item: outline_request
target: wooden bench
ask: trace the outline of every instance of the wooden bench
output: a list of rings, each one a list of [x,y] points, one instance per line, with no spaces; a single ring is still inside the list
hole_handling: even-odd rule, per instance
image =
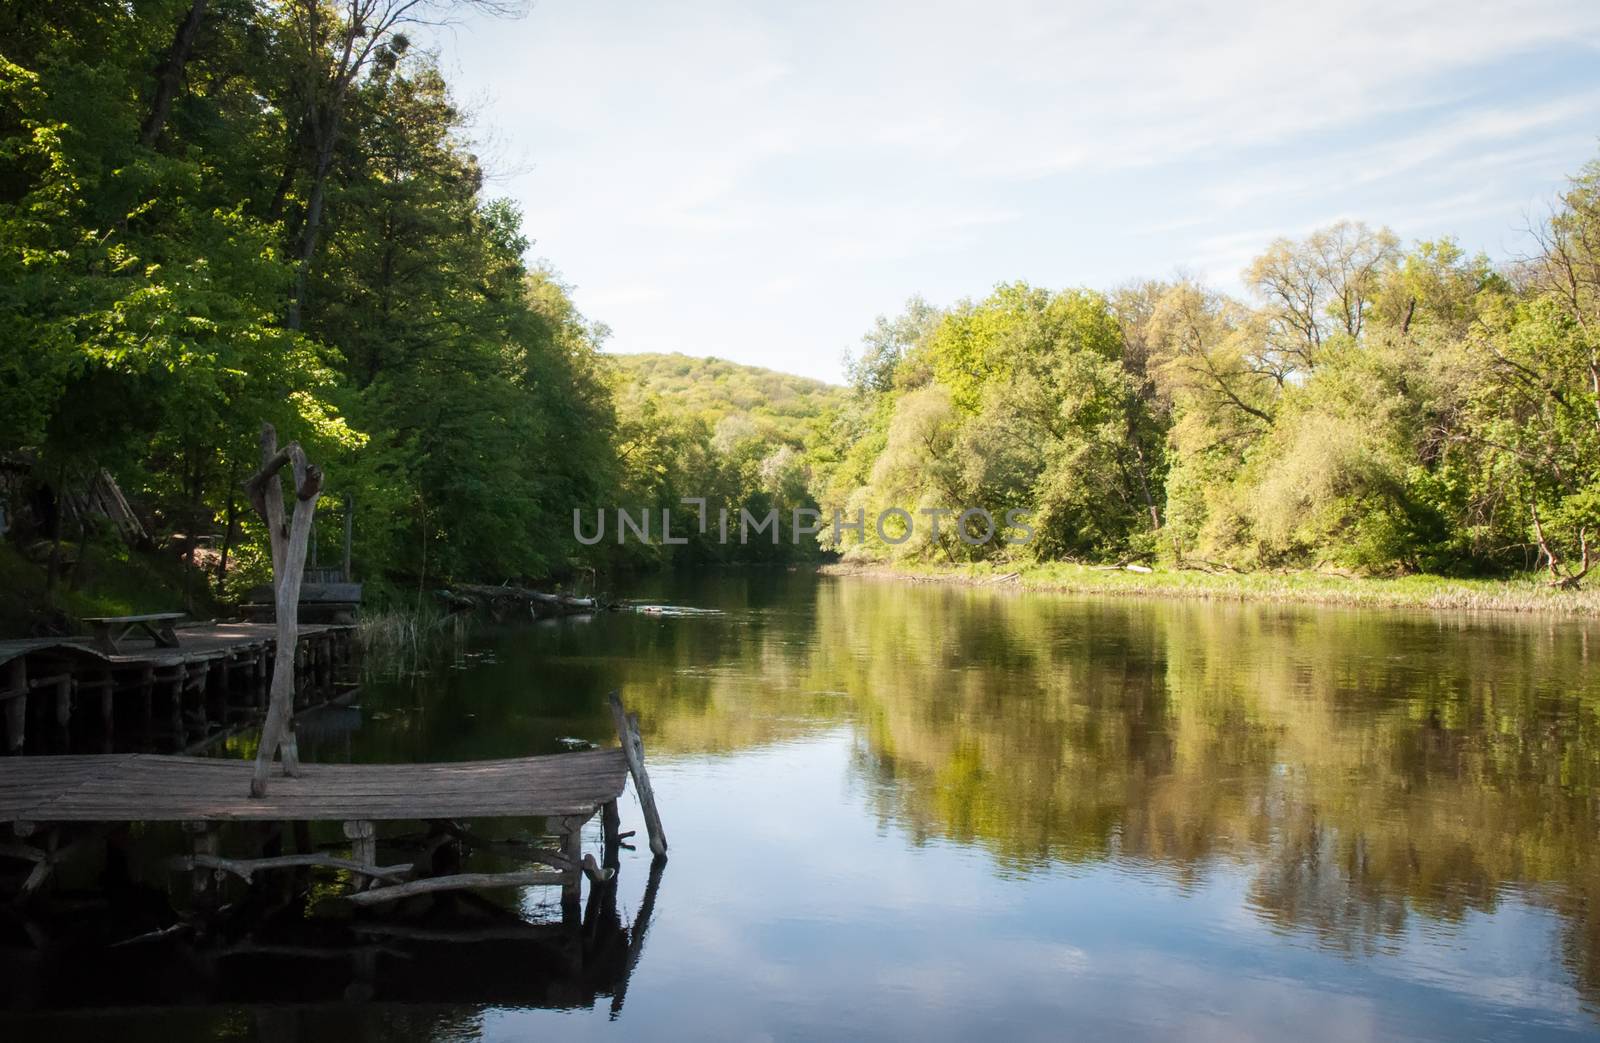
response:
[[[140,633],[151,638],[157,647],[178,647],[179,642],[172,624],[186,617],[184,612],[172,612],[137,615],[85,618],[84,622],[90,624],[94,628],[96,644],[104,651],[114,654],[121,652],[120,644],[133,634]]]

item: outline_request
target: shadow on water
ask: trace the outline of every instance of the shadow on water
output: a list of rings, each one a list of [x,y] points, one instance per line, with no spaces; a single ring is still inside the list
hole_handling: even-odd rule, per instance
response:
[[[60,1022],[50,1012],[192,1016],[221,1011],[225,1017],[210,1027],[219,1032],[240,1012],[249,1013],[254,1037],[268,1041],[337,1037],[323,1018],[346,1006],[425,1008],[412,1014],[393,1008],[382,1016],[428,1038],[447,1038],[460,1010],[489,1006],[559,1010],[604,1009],[613,1020],[622,1014],[629,980],[640,962],[666,863],[658,859],[650,865],[641,902],[629,921],[620,914],[616,882],[591,889],[585,908],[558,922],[529,922],[486,901],[463,895],[448,912],[422,920],[375,917],[349,922],[325,922],[294,916],[252,922],[238,933],[219,931],[201,939],[163,938],[109,947],[78,936],[52,937],[36,931],[33,946],[0,946],[0,1004],[17,1030],[50,1025],[53,1038],[71,1038],[74,1023],[101,1032],[99,1022]]]

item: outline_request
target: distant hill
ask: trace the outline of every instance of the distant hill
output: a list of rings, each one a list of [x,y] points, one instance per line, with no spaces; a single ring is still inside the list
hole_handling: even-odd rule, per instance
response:
[[[673,411],[703,416],[714,428],[727,417],[745,417],[791,441],[800,441],[808,421],[844,401],[849,389],[814,379],[715,358],[677,354],[646,353],[608,355],[624,377],[619,391],[620,405],[627,410],[631,399],[652,393]]]

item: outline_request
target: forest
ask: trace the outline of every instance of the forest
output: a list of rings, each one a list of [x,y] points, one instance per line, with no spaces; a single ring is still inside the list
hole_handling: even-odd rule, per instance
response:
[[[511,201],[497,197],[474,148],[472,120],[412,31],[468,8],[514,14],[491,4],[397,0],[60,0],[5,5],[0,26],[0,463],[60,491],[103,470],[114,476],[164,552],[205,570],[211,589],[224,594],[261,577],[266,542],[242,495],[263,420],[301,442],[328,473],[325,544],[353,512],[357,571],[379,589],[419,591],[446,579],[498,582],[676,562],[780,561],[821,556],[947,562],[989,558],[1167,563],[1229,569],[1339,567],[1367,574],[1543,572],[1551,583],[1573,587],[1589,569],[1600,508],[1600,163],[1579,172],[1536,233],[1537,250],[1510,263],[1466,254],[1450,239],[1403,244],[1390,231],[1349,222],[1272,244],[1244,272],[1242,300],[1186,279],[1059,291],[1013,282],[945,308],[917,299],[873,325],[848,361],[848,389],[712,360],[605,354],[606,326],[581,314]],[[802,544],[580,545],[571,534],[574,508],[678,508],[684,495],[760,512],[801,506],[850,513],[974,506],[1028,511],[1037,535],[1025,548],[917,534],[892,544],[873,533]],[[64,584],[62,546],[114,543],[113,535],[63,523],[8,532],[12,544]]]
[[[1107,292],[1001,284],[988,296],[940,309],[914,298],[896,318],[880,318],[849,363],[853,394],[809,450],[818,499],[829,512],[976,506],[1030,510],[1035,536],[1024,549],[967,545],[947,530],[936,542],[924,526],[899,544],[868,531],[837,549],[854,556],[952,561],[1022,554],[1035,560],[1152,561],[1224,570],[1331,568],[1369,574],[1499,575],[1538,570],[1556,587],[1575,587],[1596,559],[1600,493],[1600,163],[1592,163],[1571,180],[1547,220],[1535,230],[1533,255],[1498,265],[1445,239],[1404,244],[1389,230],[1349,221],[1272,243],[1241,275],[1249,297],[1240,300],[1189,279],[1133,283]]]
[[[471,145],[469,116],[454,102],[433,57],[412,46],[406,30],[461,5],[365,0],[339,5],[313,0],[140,0],[125,6],[73,1],[7,5],[0,19],[0,356],[0,456],[50,489],[67,490],[103,468],[114,475],[162,548],[204,563],[219,590],[260,579],[265,543],[239,487],[256,466],[257,433],[263,420],[302,442],[328,473],[322,543],[336,544],[341,503],[353,504],[356,566],[365,579],[423,589],[433,578],[538,578],[588,563],[568,535],[572,507],[655,497],[662,437],[710,448],[714,431],[662,420],[637,394],[620,417],[617,394],[634,385],[599,353],[606,330],[581,316],[554,270],[526,259],[531,243],[514,204],[491,196]],[[51,536],[51,585],[62,544],[106,542],[104,533],[51,524],[45,511],[38,526],[9,533],[17,544]],[[633,556],[620,564],[647,564],[655,549],[597,550]],[[730,462],[719,492],[744,473]],[[753,432],[722,434],[722,449]]]

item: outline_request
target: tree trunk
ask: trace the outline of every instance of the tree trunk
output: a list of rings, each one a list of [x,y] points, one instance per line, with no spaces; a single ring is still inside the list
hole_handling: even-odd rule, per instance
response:
[[[347,583],[352,582],[353,509],[354,503],[353,494],[346,493],[344,497],[344,522],[342,568],[342,580]]]
[[[181,85],[184,68],[192,50],[195,38],[204,19],[207,0],[194,0],[178,30],[157,74],[156,91],[148,114],[140,129],[139,140],[144,147],[152,147],[159,138]]]
[[[417,601],[417,610],[420,614],[425,591],[428,541],[427,534],[426,501],[419,490],[419,501],[421,536],[421,558],[420,562]]]
[[[252,797],[265,796],[272,759],[282,750],[285,774],[297,774],[297,757],[290,722],[294,699],[298,601],[314,512],[322,481],[321,470],[307,462],[297,442],[278,450],[273,425],[263,424],[261,437],[262,469],[247,484],[252,501],[267,524],[272,551],[277,637],[268,712],[264,723],[250,790]],[[292,517],[286,527],[282,486],[277,472],[290,465],[296,496]]]
[[[237,476],[237,461],[231,462],[227,486],[229,491],[225,511],[225,526],[217,570],[216,577],[219,588],[226,578],[230,550],[236,526],[237,494],[236,480]]]
[[[297,252],[296,268],[286,320],[286,327],[292,330],[300,330],[310,267],[315,255],[325,206],[326,184],[331,170],[340,123],[337,109],[325,117],[325,125],[315,130],[317,145],[305,218],[301,228]]]
[[[55,514],[50,554],[47,565],[45,590],[47,601],[53,606],[53,595],[60,572],[62,531],[65,523],[66,497],[65,493],[66,471],[64,465],[57,468],[56,486],[54,492]]]
[[[190,497],[183,571],[181,589],[185,611],[193,612],[193,576],[199,536],[197,531],[202,510],[203,486],[203,470],[200,451],[196,449],[187,454],[192,464],[190,475]]]
[[[1128,439],[1133,447],[1137,464],[1136,472],[1140,494],[1150,519],[1153,533],[1157,533],[1161,530],[1162,522],[1158,505],[1154,497],[1149,480],[1149,467],[1143,445],[1139,441],[1136,425],[1130,416],[1128,424]]]

